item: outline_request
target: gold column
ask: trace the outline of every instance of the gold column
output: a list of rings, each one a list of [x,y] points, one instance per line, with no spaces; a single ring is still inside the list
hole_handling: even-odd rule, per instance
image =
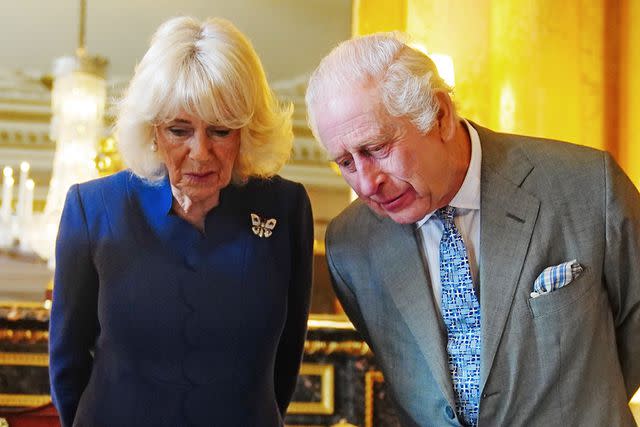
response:
[[[352,35],[363,35],[376,32],[391,31],[406,31],[407,0],[353,0]]]
[[[632,25],[640,20],[640,2],[635,0],[608,1],[604,0],[576,0],[572,2],[558,2],[554,0],[512,0],[507,2],[486,0],[459,0],[448,2],[437,0],[353,0],[353,35],[359,35],[379,31],[402,30],[429,52],[446,54],[452,57],[456,73],[455,101],[462,116],[469,118],[496,130],[559,139],[612,152],[636,185],[640,188],[640,143],[634,131],[633,120],[640,115],[640,79],[635,77],[635,70],[640,69],[640,27]]]
[[[492,89],[490,126],[500,130],[559,139],[604,149],[603,134],[603,27],[602,2],[590,0],[580,0],[572,2],[559,2],[552,0],[515,0],[507,2],[496,2],[492,4],[490,32],[491,80]]]
[[[490,8],[491,0],[460,0],[444,2],[437,0],[408,0],[407,25],[407,32],[414,41],[422,45],[428,52],[450,55],[454,63],[456,84],[454,90],[455,101],[460,115],[485,125],[489,125],[491,116],[489,102],[491,93],[490,64]]]
[[[635,0],[623,0],[620,15],[621,21],[619,27],[622,33],[621,37],[620,102],[620,143],[618,149],[618,160],[636,186],[640,189],[640,128],[634,123],[640,115],[640,80],[637,76],[637,71],[640,67],[640,27],[635,23],[640,22],[640,2]],[[615,27],[612,24],[609,29],[614,31]],[[640,394],[638,400],[640,404]]]

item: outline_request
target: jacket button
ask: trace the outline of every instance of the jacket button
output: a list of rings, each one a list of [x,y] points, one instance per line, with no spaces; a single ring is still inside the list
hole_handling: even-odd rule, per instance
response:
[[[449,406],[447,406],[446,409],[446,413],[447,415],[450,419],[454,419],[455,418],[455,414],[453,409]]]

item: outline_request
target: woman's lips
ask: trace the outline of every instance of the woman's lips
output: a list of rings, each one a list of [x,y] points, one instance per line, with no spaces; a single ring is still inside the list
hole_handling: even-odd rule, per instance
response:
[[[202,182],[206,181],[212,176],[216,173],[214,172],[193,172],[189,173],[186,173],[182,175],[192,182]]]

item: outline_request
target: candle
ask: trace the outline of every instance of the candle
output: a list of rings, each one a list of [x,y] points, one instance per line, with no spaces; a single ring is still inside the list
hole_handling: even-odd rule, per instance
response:
[[[20,165],[20,180],[18,190],[18,199],[17,203],[16,212],[19,222],[24,215],[25,200],[26,194],[26,186],[28,178],[28,174],[30,169],[30,166],[28,162],[22,162]]]
[[[23,209],[23,213],[20,226],[20,250],[24,252],[30,252],[31,246],[31,235],[32,229],[31,225],[33,210],[33,201],[35,182],[31,179],[27,179],[25,187],[25,195]]]
[[[25,204],[23,207],[24,210],[23,214],[23,218],[25,223],[29,223],[31,221],[33,212],[33,203],[34,191],[35,183],[31,178],[26,181],[26,187]]]
[[[8,221],[10,217],[11,213],[11,206],[13,194],[13,187],[14,183],[13,174],[13,169],[7,166],[3,170],[3,185],[2,200],[2,204],[0,208],[0,218],[4,221]]]

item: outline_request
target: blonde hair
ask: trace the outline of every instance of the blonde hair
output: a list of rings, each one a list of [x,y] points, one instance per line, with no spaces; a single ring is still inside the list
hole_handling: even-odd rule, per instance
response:
[[[280,105],[268,84],[260,61],[249,40],[229,21],[213,17],[201,23],[191,17],[179,17],[168,20],[159,27],[152,39],[150,47],[139,64],[124,96],[119,105],[116,132],[120,150],[126,164],[135,174],[153,181],[166,176],[166,169],[159,155],[150,149],[154,136],[153,125],[175,118],[181,109],[206,121],[233,129],[240,129],[240,150],[233,169],[233,182],[243,183],[250,177],[271,177],[278,172],[290,156],[293,138],[291,119],[292,105]]]
[[[450,94],[452,90],[439,75],[435,64],[427,55],[407,45],[401,33],[379,33],[344,41],[331,51],[321,62],[310,78],[305,98],[308,113],[309,125],[315,136],[319,139],[315,121],[315,112],[314,108],[331,97],[369,84],[377,84],[382,103],[389,114],[395,117],[407,117],[423,133],[428,132],[435,122],[438,110],[438,103],[435,97],[435,91],[444,91]]]

